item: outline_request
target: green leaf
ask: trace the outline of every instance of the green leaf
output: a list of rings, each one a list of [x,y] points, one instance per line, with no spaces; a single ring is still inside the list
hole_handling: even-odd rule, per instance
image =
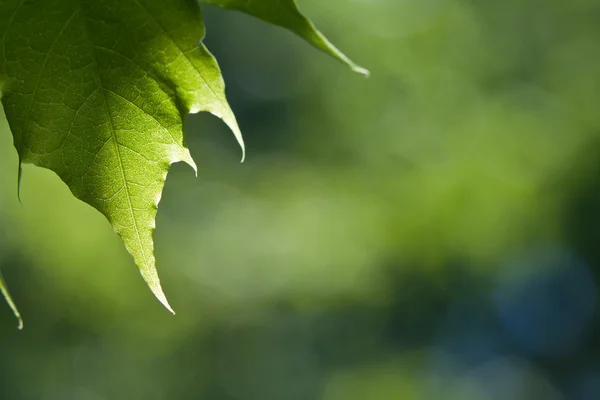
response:
[[[243,149],[242,138],[234,116],[226,101],[223,81],[216,61],[199,40],[204,37],[204,27],[198,5],[192,0],[0,0],[0,84],[4,108],[21,162],[34,164],[54,171],[68,186],[74,195],[102,212],[123,240],[153,293],[170,310],[156,271],[152,237],[157,208],[170,164],[182,160],[197,169],[183,140],[183,116],[189,112],[208,111],[220,117],[230,126]]]
[[[245,153],[242,137],[235,118],[226,100],[222,76],[216,61],[202,43],[205,31],[199,6],[195,0],[0,0],[0,96],[19,157],[19,184],[22,163],[30,163],[54,171],[67,185],[75,196],[103,213],[121,238],[153,293],[166,308],[172,311],[164,294],[156,271],[152,237],[157,209],[169,167],[172,163],[182,161],[197,169],[183,138],[183,122],[185,114],[207,111],[219,117],[230,127],[242,149],[242,161]],[[215,4],[244,11],[294,31],[322,50],[343,61],[357,71],[365,73],[328,42],[297,9],[294,2],[269,0],[258,1],[210,0]],[[20,316],[1,279],[0,290],[20,321]]]
[[[200,0],[223,8],[237,10],[248,14],[268,22],[288,29],[300,36],[320,50],[332,56],[347,65],[354,71],[369,76],[369,71],[359,66],[352,61],[332,44],[321,32],[317,30],[313,23],[300,12],[294,0]]]

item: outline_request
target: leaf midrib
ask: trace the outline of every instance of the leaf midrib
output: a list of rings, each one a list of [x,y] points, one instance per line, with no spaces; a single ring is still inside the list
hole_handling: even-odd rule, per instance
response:
[[[122,178],[129,209],[134,226],[134,228],[140,249],[144,259],[144,268],[146,268],[147,258],[142,244],[139,230],[136,218],[134,213],[128,186],[128,182],[126,178],[120,150],[115,127],[114,126],[113,119],[106,97],[106,90],[102,84],[101,79],[97,79],[97,83],[100,85],[104,106],[106,110],[110,124],[111,132],[115,147],[120,172]]]
[[[128,205],[128,210],[131,216],[133,222],[137,240],[144,261],[143,268],[147,268],[147,260],[145,251],[142,243],[137,221],[134,213],[125,172],[116,132],[112,115],[106,96],[106,90],[103,84],[101,77],[98,71],[99,64],[97,58],[95,48],[91,39],[87,23],[88,16],[83,12],[86,22],[82,23],[87,37],[87,41],[91,49],[91,53],[94,58],[94,76],[96,83],[100,89],[104,107],[106,111],[110,125],[111,135],[115,146],[115,150],[123,184]]]

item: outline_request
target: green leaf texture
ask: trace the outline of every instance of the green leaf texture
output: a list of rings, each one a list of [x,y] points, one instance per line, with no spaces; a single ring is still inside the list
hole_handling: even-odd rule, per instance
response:
[[[226,100],[223,80],[217,62],[201,42],[205,32],[199,5],[195,0],[0,0],[0,97],[12,132],[20,163],[29,163],[52,170],[66,183],[74,195],[103,213],[121,238],[153,293],[166,308],[172,311],[164,294],[156,271],[152,237],[157,209],[169,167],[173,162],[184,161],[197,170],[183,138],[183,119],[186,114],[207,111],[221,118],[231,128],[241,147],[244,159],[244,144],[235,118]],[[211,0],[211,3],[248,12],[265,20],[291,29],[316,46],[363,72],[327,41],[297,9],[293,1],[257,0],[253,1]],[[19,319],[19,315],[1,279],[0,290]]]
[[[0,5],[0,34],[3,38],[0,53],[2,100],[21,162],[34,164],[55,171],[76,197],[93,206],[105,215],[124,242],[154,294],[170,310],[156,271],[152,236],[157,208],[170,163],[183,161],[196,168],[183,139],[183,116],[189,112],[208,111],[222,118],[231,128],[241,145],[242,139],[238,126],[225,98],[223,81],[216,60],[198,41],[205,35],[198,3],[181,0],[1,0]]]
[[[298,35],[320,50],[332,56],[347,65],[354,71],[362,74],[368,76],[369,72],[352,61],[343,53],[338,49],[315,27],[313,23],[300,12],[294,0],[200,0],[223,8],[237,10],[248,14],[263,20],[272,24],[280,26],[290,30]]]

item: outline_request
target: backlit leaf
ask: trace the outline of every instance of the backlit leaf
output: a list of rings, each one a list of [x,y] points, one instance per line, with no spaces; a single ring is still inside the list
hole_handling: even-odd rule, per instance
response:
[[[223,79],[216,61],[202,43],[205,32],[199,4],[192,0],[0,0],[0,88],[1,100],[12,132],[20,163],[29,163],[52,170],[66,183],[74,195],[103,213],[121,238],[153,293],[166,308],[172,310],[163,292],[156,270],[152,234],[158,205],[170,164],[182,161],[197,169],[183,138],[183,121],[186,114],[207,111],[221,118],[231,129],[244,152],[243,140],[235,118],[226,100]],[[318,47],[361,71],[331,45],[296,9],[294,2],[254,1],[249,7],[236,6],[236,1],[212,3],[238,8],[295,31]],[[1,281],[0,288],[16,315],[21,319]]]
[[[317,29],[313,23],[300,12],[294,0],[200,0],[223,8],[237,10],[248,14],[273,24],[283,27],[292,31],[310,43],[317,48],[339,60],[350,67],[353,71],[369,76],[369,71],[357,65],[338,49]]]

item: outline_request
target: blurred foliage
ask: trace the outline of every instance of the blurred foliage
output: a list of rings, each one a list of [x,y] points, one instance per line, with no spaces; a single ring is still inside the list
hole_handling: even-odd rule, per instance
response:
[[[600,270],[600,31],[600,4],[595,1],[487,0],[303,0],[301,5],[349,55],[366,62],[373,75],[367,80],[356,77],[289,34],[241,15],[207,7],[208,46],[221,62],[231,101],[246,137],[249,159],[240,166],[235,141],[219,121],[207,115],[191,116],[186,127],[188,142],[199,167],[199,178],[181,164],[171,170],[159,212],[155,236],[161,276],[177,315],[172,317],[154,302],[108,224],[89,207],[75,200],[52,172],[25,167],[21,207],[16,198],[16,156],[5,122],[1,124],[0,266],[26,321],[24,331],[18,332],[7,306],[1,312],[0,398],[13,399],[345,399],[572,399],[600,399],[600,354],[597,277]]]

